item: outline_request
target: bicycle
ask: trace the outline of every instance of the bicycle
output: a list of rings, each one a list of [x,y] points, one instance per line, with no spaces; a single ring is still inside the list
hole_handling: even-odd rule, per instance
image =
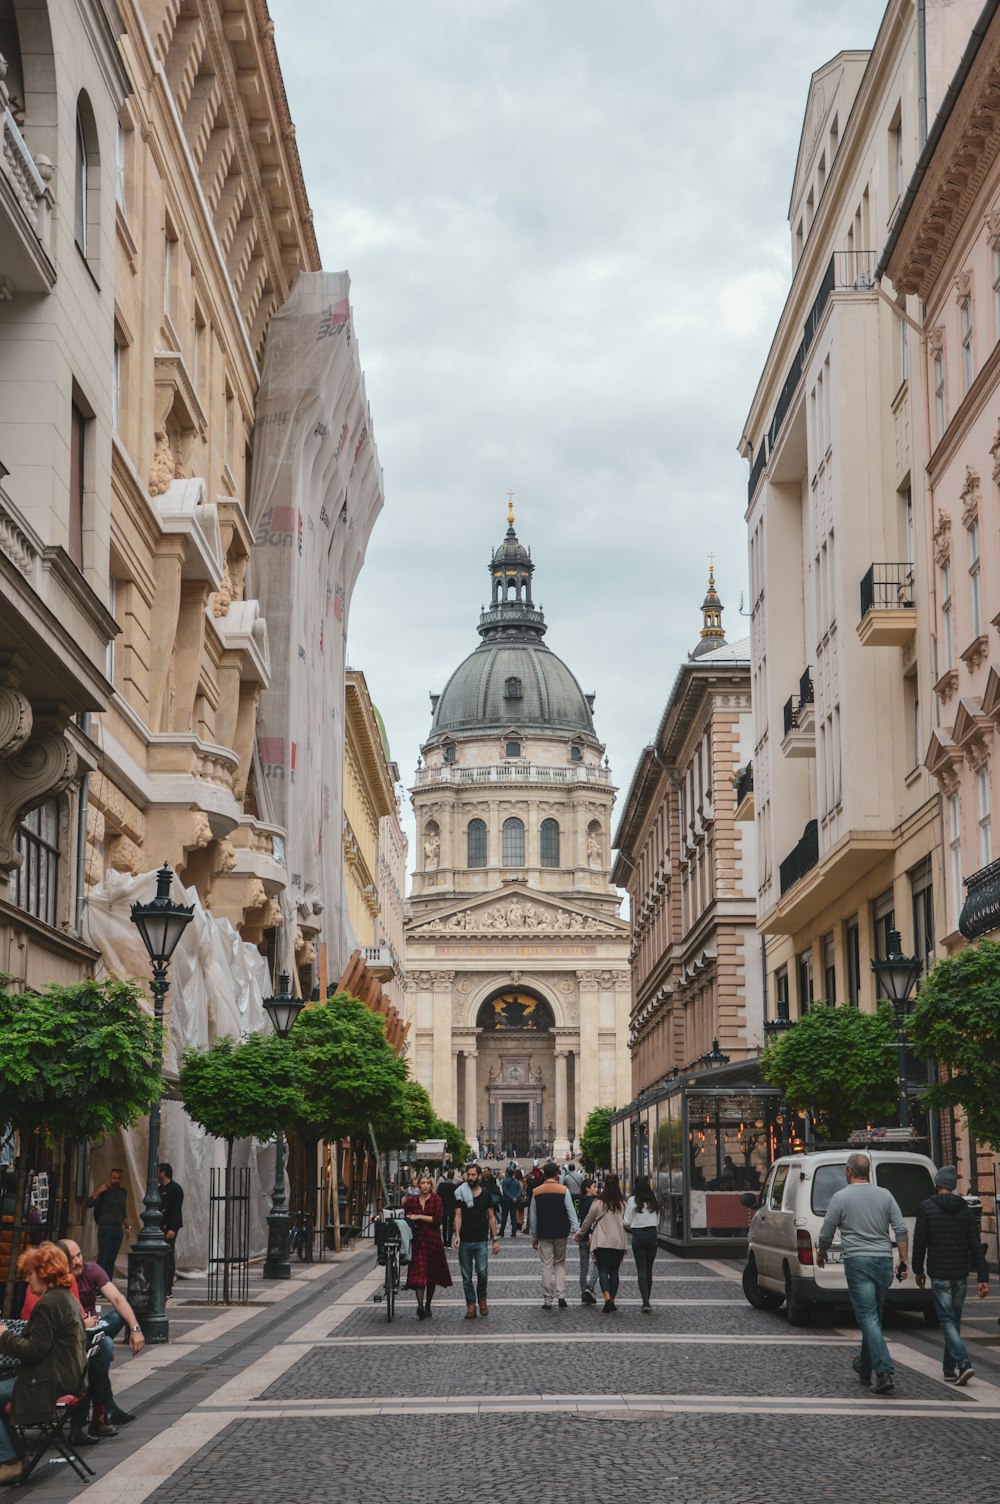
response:
[[[373,1293],[373,1303],[385,1303],[387,1319],[390,1323],[395,1315],[396,1300],[400,1287],[401,1253],[401,1236],[395,1217],[388,1211],[383,1220],[376,1223],[374,1229],[377,1263],[384,1266],[385,1272],[382,1291]]]

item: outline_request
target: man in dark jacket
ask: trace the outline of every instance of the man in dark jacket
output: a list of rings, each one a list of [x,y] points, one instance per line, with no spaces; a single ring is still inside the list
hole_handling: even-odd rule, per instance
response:
[[[183,1189],[173,1178],[172,1165],[168,1162],[160,1162],[157,1167],[162,1209],[161,1224],[164,1238],[169,1246],[165,1275],[165,1295],[172,1295],[175,1272],[176,1238],[183,1224],[182,1206],[184,1195]]]
[[[925,1258],[935,1307],[944,1338],[944,1380],[963,1386],[973,1377],[974,1371],[968,1352],[960,1336],[961,1314],[967,1291],[967,1279],[970,1268],[974,1267],[977,1273],[979,1298],[985,1298],[988,1292],[988,1267],[972,1210],[963,1198],[956,1194],[958,1175],[955,1166],[944,1166],[935,1175],[936,1194],[922,1203],[917,1210],[913,1248],[913,1269],[918,1287],[924,1288],[926,1281],[924,1270]]]
[[[442,1237],[446,1247],[451,1243],[453,1234],[455,1211],[456,1186],[453,1168],[448,1168],[443,1174],[441,1179],[437,1182],[436,1191],[441,1200],[444,1213],[444,1220],[442,1226]]]

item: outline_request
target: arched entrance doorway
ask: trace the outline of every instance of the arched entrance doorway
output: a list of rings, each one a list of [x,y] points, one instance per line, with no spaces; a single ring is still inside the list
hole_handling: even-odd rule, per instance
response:
[[[554,1015],[548,1002],[536,992],[516,985],[495,991],[481,1006],[477,1014],[478,1052],[487,1076],[488,1123],[485,1140],[505,1155],[526,1156],[551,1152],[553,1124]]]

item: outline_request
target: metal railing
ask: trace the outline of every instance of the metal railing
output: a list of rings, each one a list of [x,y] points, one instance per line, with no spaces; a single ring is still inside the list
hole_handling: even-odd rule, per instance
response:
[[[506,763],[483,767],[461,768],[452,763],[438,767],[418,769],[415,780],[417,787],[440,783],[475,784],[504,783],[535,783],[558,784],[588,783],[610,785],[611,773],[609,769],[583,764],[565,768],[541,767],[525,763]]]
[[[754,791],[753,765],[750,761],[740,775],[736,785],[736,803],[738,807],[748,795]]]
[[[803,328],[803,337],[790,362],[787,374],[777,400],[767,434],[766,447],[763,438],[751,472],[748,489],[748,501],[752,500],[766,465],[765,455],[770,456],[801,379],[807,355],[832,294],[837,291],[870,293],[873,289],[876,254],[871,251],[834,252],[828,264]]]
[[[799,695],[789,697],[784,706],[783,714],[784,726],[784,732],[786,736],[792,731],[798,729],[801,723],[803,707],[814,704],[814,688],[811,676],[811,670],[807,668],[800,679]]]
[[[993,862],[964,880],[967,895],[960,915],[958,928],[964,937],[971,939],[991,933],[1000,927],[1000,860]]]
[[[810,820],[805,827],[802,837],[786,858],[780,863],[779,872],[780,893],[783,895],[796,883],[818,864],[819,858],[818,833],[818,824],[816,820]]]
[[[768,451],[766,437],[762,435],[751,469],[748,484],[748,502],[752,501],[761,477],[766,467]]]
[[[913,565],[910,561],[893,563],[873,563],[862,578],[860,586],[861,618],[874,609],[914,608]]]

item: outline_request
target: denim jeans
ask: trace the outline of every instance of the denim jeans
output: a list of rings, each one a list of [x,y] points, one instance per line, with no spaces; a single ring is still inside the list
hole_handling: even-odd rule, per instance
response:
[[[466,1304],[471,1305],[486,1298],[487,1291],[489,1244],[484,1242],[459,1242],[459,1266],[462,1278]],[[476,1285],[472,1284],[474,1271],[476,1275]]]
[[[954,1374],[959,1367],[970,1362],[969,1354],[960,1336],[960,1326],[962,1311],[967,1291],[967,1280],[941,1280],[931,1279],[930,1283],[935,1307],[945,1344],[944,1361],[944,1374]]]
[[[511,1227],[511,1237],[517,1236],[517,1215],[518,1203],[504,1198],[501,1205],[501,1217],[500,1236],[503,1237],[509,1220]]]
[[[88,1364],[88,1397],[94,1404],[113,1405],[113,1397],[110,1376],[110,1368],[114,1355],[114,1338],[124,1329],[125,1321],[115,1310],[101,1318],[105,1330],[99,1348]],[[86,1416],[86,1401],[81,1416],[74,1415],[74,1424],[78,1419],[81,1426]]]
[[[11,1399],[14,1387],[14,1377],[0,1380],[0,1466],[19,1459],[23,1454],[15,1433],[8,1425],[4,1409]]]
[[[123,1230],[120,1224],[116,1226],[98,1226],[98,1247],[96,1263],[103,1269],[110,1279],[114,1280],[115,1270],[115,1265],[123,1240]]]
[[[893,1374],[893,1365],[882,1333],[882,1317],[886,1296],[892,1285],[893,1277],[892,1257],[855,1255],[844,1258],[844,1265],[847,1283],[853,1309],[861,1331],[861,1350],[859,1376],[863,1379],[870,1377],[873,1372],[877,1375]]]
[[[596,1262],[591,1260],[589,1244],[589,1240],[584,1240],[579,1244],[580,1266],[580,1286],[581,1296],[586,1290],[592,1292],[598,1281],[598,1271]]]

